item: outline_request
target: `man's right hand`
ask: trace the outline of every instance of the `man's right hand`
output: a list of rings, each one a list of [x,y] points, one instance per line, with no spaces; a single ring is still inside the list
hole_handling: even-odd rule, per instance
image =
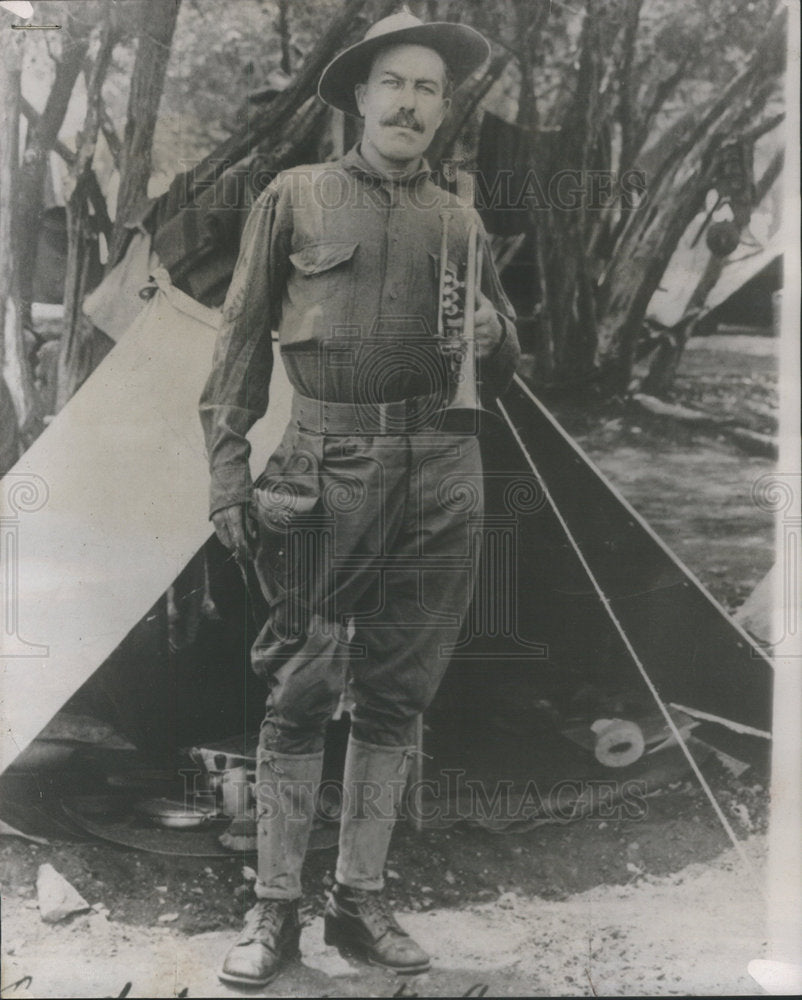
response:
[[[212,521],[218,538],[225,547],[234,554],[240,564],[245,566],[254,548],[258,536],[257,525],[249,512],[246,504],[238,504],[216,511],[212,516]]]

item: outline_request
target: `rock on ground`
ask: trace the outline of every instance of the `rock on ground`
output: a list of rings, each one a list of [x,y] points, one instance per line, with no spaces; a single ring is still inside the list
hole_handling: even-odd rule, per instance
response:
[[[45,863],[39,867],[36,886],[38,902],[41,919],[49,923],[56,923],[75,913],[89,910],[89,905],[75,888],[52,865]]]

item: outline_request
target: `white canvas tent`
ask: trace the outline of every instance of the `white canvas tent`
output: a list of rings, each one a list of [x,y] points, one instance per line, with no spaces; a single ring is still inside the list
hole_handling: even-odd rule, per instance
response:
[[[208,471],[196,405],[211,364],[218,314],[173,287],[165,270],[159,270],[156,293],[128,331],[45,432],[0,483],[4,610],[0,677],[4,721],[0,765],[6,768],[143,619],[211,534],[207,513]],[[539,491],[532,469],[550,498],[515,514],[517,571],[528,577],[504,612],[553,644],[554,664],[573,664],[561,682],[601,671],[619,688],[645,693],[618,628],[647,665],[664,701],[745,732],[768,735],[771,665],[688,570],[606,480],[518,378],[505,396],[500,419],[485,425],[487,512],[504,513],[510,488],[524,482],[534,497]],[[257,422],[252,435],[254,472],[258,472],[282,435],[289,416],[290,389],[277,352],[267,419]],[[491,667],[509,659],[519,637],[483,627],[456,656],[478,661],[485,680],[477,689],[487,693]],[[483,559],[491,579],[494,561]],[[472,614],[489,613],[475,604]]]
[[[208,475],[197,402],[211,365],[218,315],[173,287],[166,272],[159,271],[157,292],[113,351],[0,484],[3,627],[0,636],[0,696],[2,700],[1,771],[5,769],[152,606],[155,595],[162,594],[211,533],[207,507]],[[253,462],[261,467],[281,436],[289,413],[290,390],[278,357],[272,379],[271,417],[254,428]]]

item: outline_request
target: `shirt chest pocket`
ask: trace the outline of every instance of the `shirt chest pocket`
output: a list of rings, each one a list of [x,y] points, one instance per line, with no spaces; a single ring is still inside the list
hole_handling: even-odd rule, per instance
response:
[[[304,304],[309,305],[328,301],[342,304],[350,300],[354,278],[353,269],[353,259],[359,242],[320,242],[306,245],[290,255],[290,260],[293,265],[296,289]]]

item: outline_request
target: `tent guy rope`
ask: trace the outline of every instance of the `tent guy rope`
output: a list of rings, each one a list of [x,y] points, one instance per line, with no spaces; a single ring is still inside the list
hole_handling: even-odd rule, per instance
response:
[[[691,752],[686,742],[632,644],[625,630],[557,505],[524,444],[514,423],[501,401],[498,400],[499,409],[517,442],[541,488],[600,600],[610,620],[620,637],[664,718],[669,729],[679,745],[700,785],[708,798],[715,813],[737,853],[756,889],[761,895],[765,895],[765,891],[753,866]]]

